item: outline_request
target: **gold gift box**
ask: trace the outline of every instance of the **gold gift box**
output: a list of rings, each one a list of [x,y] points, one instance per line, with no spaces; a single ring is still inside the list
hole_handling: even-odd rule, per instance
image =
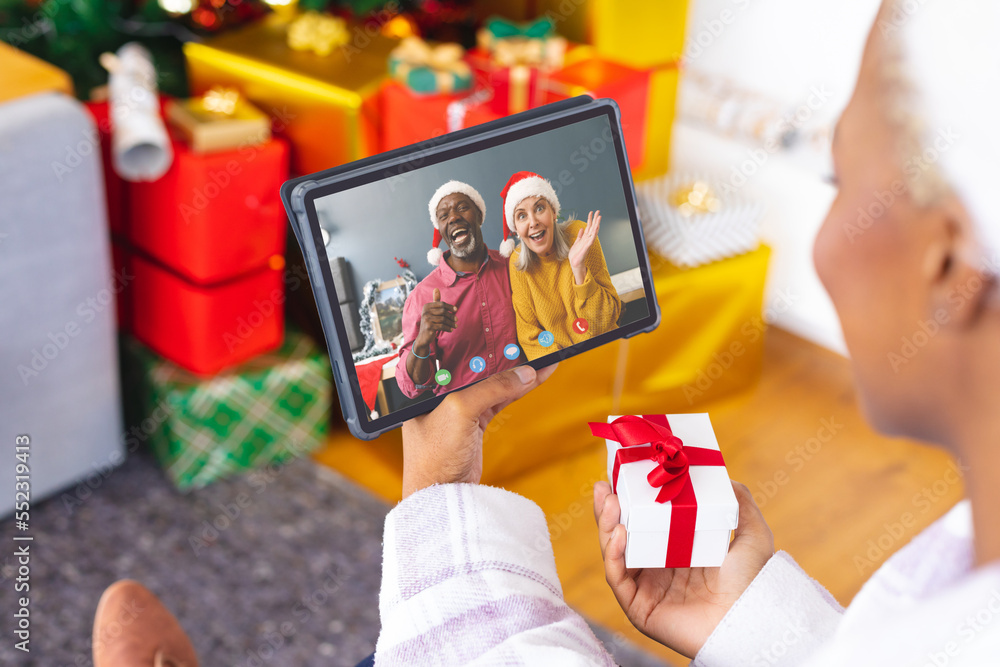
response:
[[[248,27],[216,37],[201,44],[190,42],[184,45],[191,93],[198,96],[215,86],[233,87],[273,118],[273,130],[288,139],[292,147],[292,170],[298,174],[308,174],[378,153],[377,92],[381,82],[388,76],[388,55],[400,40],[377,35],[377,29],[354,26],[350,33],[350,41],[326,56],[314,52],[294,50],[288,46],[287,35],[291,17],[274,15]]]
[[[662,175],[669,170],[672,127],[675,118],[677,91],[680,73],[678,65],[674,63],[652,68],[648,105],[645,141],[642,166],[632,174],[636,181]]]
[[[166,107],[166,115],[171,124],[184,136],[193,152],[200,153],[239,148],[243,146],[265,143],[270,139],[270,120],[268,116],[240,96],[234,103],[231,111],[224,112],[209,110],[206,106],[204,97],[200,97],[181,100],[170,100]]]

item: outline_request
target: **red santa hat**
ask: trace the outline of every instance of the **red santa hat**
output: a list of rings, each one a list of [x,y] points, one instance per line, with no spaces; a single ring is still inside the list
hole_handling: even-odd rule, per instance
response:
[[[512,237],[516,232],[513,218],[514,210],[520,202],[529,197],[544,197],[552,207],[556,217],[560,211],[560,204],[554,188],[548,180],[533,172],[527,171],[520,171],[511,176],[501,193],[503,201],[505,226],[503,232],[504,239],[500,246],[500,253],[508,258],[514,250],[515,243]]]
[[[456,180],[447,182],[438,188],[431,198],[428,205],[430,218],[434,228],[433,243],[432,248],[427,255],[428,262],[433,266],[437,266],[443,254],[439,247],[442,239],[438,226],[436,211],[438,205],[443,198],[449,195],[458,193],[466,195],[479,209],[484,219],[486,214],[485,202],[481,194],[472,186]]]

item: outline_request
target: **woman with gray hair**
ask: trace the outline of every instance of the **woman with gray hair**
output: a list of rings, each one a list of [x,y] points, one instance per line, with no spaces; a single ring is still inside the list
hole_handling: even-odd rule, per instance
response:
[[[509,270],[513,305],[517,321],[518,342],[529,360],[534,359],[613,330],[621,313],[621,300],[612,282],[598,237],[601,220],[600,210],[590,212],[586,223],[576,220],[558,222],[560,206],[556,192],[549,181],[532,172],[522,171],[512,175],[501,194],[504,206],[504,240],[500,247],[501,255],[510,256]],[[514,235],[521,241],[515,250]]]

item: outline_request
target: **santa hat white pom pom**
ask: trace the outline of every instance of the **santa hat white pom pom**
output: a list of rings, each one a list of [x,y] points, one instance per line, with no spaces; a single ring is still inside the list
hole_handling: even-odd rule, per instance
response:
[[[515,242],[513,238],[507,238],[500,244],[499,249],[500,254],[504,257],[510,257],[512,253],[515,248]]]
[[[443,253],[441,249],[436,246],[428,251],[427,255],[427,259],[430,265],[434,266],[438,266],[442,257]]]

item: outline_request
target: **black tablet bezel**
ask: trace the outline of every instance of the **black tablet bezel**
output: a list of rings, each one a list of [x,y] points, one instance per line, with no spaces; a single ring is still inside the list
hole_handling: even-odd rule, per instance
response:
[[[335,182],[324,184],[317,183],[305,192],[301,202],[309,224],[314,251],[322,258],[327,257],[315,205],[315,200],[343,191],[403,174],[414,169],[428,167],[489,148],[601,116],[608,120],[620,174],[649,312],[645,318],[579,343],[528,362],[536,370],[561,360],[572,357],[613,341],[651,330],[659,323],[660,311],[656,301],[642,227],[640,223],[626,150],[621,136],[620,115],[616,104],[610,100],[597,100],[549,119],[536,119],[529,124],[519,126],[515,124],[503,133],[477,137],[473,135],[458,141],[433,145],[433,140],[416,145],[402,162],[396,153],[385,154],[386,169],[367,169],[362,173],[352,176],[347,172]],[[332,300],[322,305],[317,298],[317,307],[326,310],[336,326],[337,341],[326,332],[328,346],[339,346],[345,368],[337,391],[346,383],[350,389],[357,426],[370,439],[436,407],[448,395],[430,396],[417,403],[371,421],[362,396],[344,323],[339,308],[334,308]],[[336,299],[336,290],[328,261],[320,261],[319,266],[327,295],[331,299]],[[484,135],[491,129],[492,122],[471,130],[481,129]],[[322,174],[317,174],[313,182],[322,180]],[[334,374],[338,371],[338,364],[334,363]],[[305,240],[297,234],[300,245]]]

